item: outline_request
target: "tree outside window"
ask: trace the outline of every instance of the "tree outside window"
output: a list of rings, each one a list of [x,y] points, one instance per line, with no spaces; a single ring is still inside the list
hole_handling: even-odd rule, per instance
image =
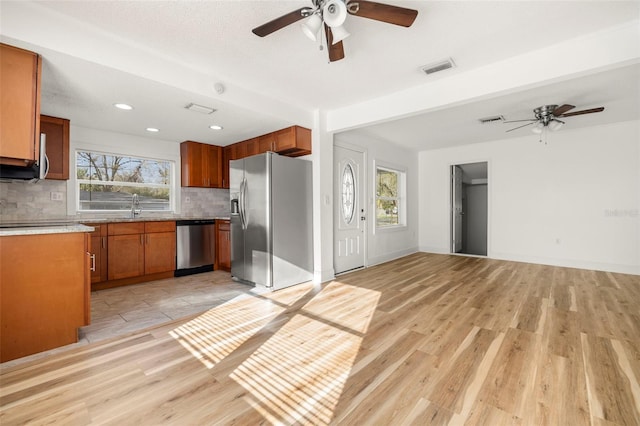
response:
[[[78,186],[79,201],[78,210],[83,211],[96,211],[127,210],[131,208],[132,194],[138,194],[142,210],[152,210],[167,211],[171,210],[171,189],[172,163],[168,161],[138,158],[134,157],[83,151],[76,151],[76,174]]]
[[[381,227],[398,225],[401,224],[400,218],[401,216],[401,178],[402,172],[384,168],[376,167],[376,226]]]

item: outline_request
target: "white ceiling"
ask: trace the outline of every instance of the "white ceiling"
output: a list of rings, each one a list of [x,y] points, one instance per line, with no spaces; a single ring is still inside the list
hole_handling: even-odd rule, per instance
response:
[[[346,59],[328,64],[325,52],[303,35],[296,23],[262,39],[251,33],[252,28],[312,2],[306,1],[71,1],[21,2],[1,1],[0,33],[3,41],[37,51],[44,56],[42,111],[48,114],[69,118],[76,125],[180,142],[187,139],[224,145],[294,124],[312,125],[314,110],[329,111],[415,87],[438,83],[439,79],[622,24],[640,18],[640,2],[588,1],[460,1],[390,1],[386,2],[419,10],[418,18],[410,29],[350,16],[345,25],[352,35],[344,41]],[[501,113],[508,119],[529,118],[532,108],[549,103],[571,103],[580,109],[605,105],[604,113],[567,119],[567,127],[638,118],[638,66],[631,66],[553,84],[540,84],[535,89],[499,94],[391,122],[350,130],[419,150],[506,137],[503,124],[479,125],[476,119]],[[420,72],[420,66],[451,57],[458,67],[429,77]],[[217,108],[212,116],[202,116],[183,109],[189,101]],[[129,102],[136,107],[130,114],[112,108],[114,102]],[[221,95],[212,90],[215,82],[222,82],[227,90]],[[217,133],[207,128],[216,122],[225,128]],[[154,136],[143,130],[150,126],[162,129]]]

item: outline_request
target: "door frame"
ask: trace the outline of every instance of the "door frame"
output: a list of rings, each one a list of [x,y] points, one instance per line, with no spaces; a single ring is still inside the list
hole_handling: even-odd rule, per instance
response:
[[[449,254],[463,256],[489,258],[493,258],[492,251],[492,234],[491,230],[492,216],[492,193],[493,189],[492,166],[492,161],[489,159],[477,159],[475,160],[463,160],[455,162],[450,162],[447,169],[449,186],[449,194],[448,213],[449,221],[448,238]],[[453,203],[453,188],[452,175],[451,171],[453,166],[458,166],[467,164],[482,163],[487,163],[487,252],[486,256],[461,253],[454,253],[452,249],[453,245]]]
[[[332,240],[333,250],[333,268],[335,272],[336,258],[335,246],[336,242],[336,234],[340,220],[338,206],[339,198],[337,198],[337,175],[338,165],[336,160],[335,149],[337,147],[351,150],[362,154],[363,161],[362,168],[361,186],[363,207],[365,210],[364,214],[366,218],[365,220],[363,236],[363,264],[362,268],[368,267],[368,241],[370,229],[372,207],[370,202],[369,189],[369,183],[367,178],[368,162],[368,153],[367,149],[361,146],[342,141],[334,141],[333,166],[333,177],[332,181],[333,189],[333,236]],[[353,271],[353,269],[335,274],[336,276]],[[358,216],[362,215],[358,211]]]

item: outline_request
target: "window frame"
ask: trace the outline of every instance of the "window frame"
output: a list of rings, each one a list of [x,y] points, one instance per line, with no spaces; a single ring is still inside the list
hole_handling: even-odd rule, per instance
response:
[[[407,228],[407,192],[406,188],[407,174],[406,168],[378,161],[374,161],[373,174],[373,208],[374,232],[383,231],[391,231],[403,229]],[[396,200],[396,204],[398,208],[398,224],[380,225],[378,222],[378,214],[377,207],[379,199],[390,200]],[[377,190],[378,172],[380,170],[397,174],[397,190],[396,197],[380,197]]]
[[[112,214],[126,212],[128,209],[106,209],[94,210],[81,208],[80,194],[81,195],[80,185],[85,184],[111,184],[121,186],[155,188],[167,188],[169,191],[169,208],[165,210],[155,210],[148,209],[143,211],[152,214],[175,214],[177,211],[177,200],[179,193],[176,189],[176,161],[168,158],[157,158],[140,155],[133,153],[118,152],[117,150],[108,151],[87,146],[82,147],[78,146],[73,149],[73,188],[75,197],[74,204],[74,209],[76,214],[89,215]],[[141,184],[133,182],[127,182],[99,181],[82,179],[78,179],[78,152],[87,152],[93,154],[111,156],[118,156],[136,159],[168,163],[170,168],[169,175],[169,181],[167,185],[151,183]]]

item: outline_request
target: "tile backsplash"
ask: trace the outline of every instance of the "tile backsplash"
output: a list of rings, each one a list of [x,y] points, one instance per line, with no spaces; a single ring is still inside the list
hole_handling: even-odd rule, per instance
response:
[[[0,182],[0,222],[16,222],[46,220],[77,219],[79,216],[67,216],[67,182],[56,180],[44,180],[36,183],[22,182]],[[229,190],[225,189],[193,188],[180,188],[181,205],[182,213],[174,215],[167,215],[167,217],[188,218],[228,217],[230,212],[229,201]],[[104,214],[83,214],[82,219],[104,218],[109,216]],[[149,213],[147,215],[165,216],[160,213]],[[122,217],[122,213],[118,212],[112,217]],[[141,218],[145,217],[144,210]]]
[[[61,219],[67,217],[67,209],[66,196],[67,192],[66,181],[50,180],[44,180],[36,183],[22,182],[0,182],[0,217],[3,222],[11,222],[29,220]],[[58,194],[62,194],[61,200],[52,200],[52,194]]]
[[[181,202],[182,212],[179,216],[188,218],[199,217],[228,217],[230,213],[230,198],[228,189],[191,188],[181,188]]]

